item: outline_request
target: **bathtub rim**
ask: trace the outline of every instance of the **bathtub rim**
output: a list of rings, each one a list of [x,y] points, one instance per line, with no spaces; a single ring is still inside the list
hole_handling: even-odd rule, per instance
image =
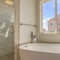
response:
[[[20,46],[26,45],[27,44],[28,45],[28,44],[36,44],[36,43],[24,43],[24,44],[22,44],[19,46],[19,50],[32,51],[32,52],[40,52],[40,53],[51,53],[51,54],[60,54],[60,52],[58,53],[58,52],[46,52],[46,51],[37,51],[37,50],[25,49],[20,47]],[[47,44],[57,44],[57,43],[47,43]],[[40,44],[40,43],[37,43],[37,44]],[[45,43],[43,43],[44,45]],[[59,42],[58,44],[60,44]],[[42,44],[42,43],[41,44]]]

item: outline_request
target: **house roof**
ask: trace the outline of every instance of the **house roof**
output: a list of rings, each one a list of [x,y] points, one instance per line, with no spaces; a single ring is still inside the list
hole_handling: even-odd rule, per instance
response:
[[[47,21],[49,22],[53,20],[55,20],[55,18],[52,18]],[[60,17],[60,16],[58,13],[57,16],[58,21]]]

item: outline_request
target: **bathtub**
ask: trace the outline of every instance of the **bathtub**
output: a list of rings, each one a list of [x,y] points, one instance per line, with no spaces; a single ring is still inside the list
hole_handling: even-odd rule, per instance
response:
[[[20,53],[20,60],[60,60],[60,44],[56,44],[44,43],[27,43],[29,44],[24,44],[20,46],[19,47],[20,51],[19,49]]]

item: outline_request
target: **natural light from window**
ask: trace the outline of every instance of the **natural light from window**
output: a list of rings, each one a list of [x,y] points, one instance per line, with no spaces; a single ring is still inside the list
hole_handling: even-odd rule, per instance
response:
[[[57,29],[58,32],[60,32],[60,0],[57,0],[57,3],[56,0],[50,0],[49,2],[42,3],[42,16],[43,18],[42,19],[43,20],[43,31],[44,33],[53,32],[54,33],[56,30]],[[56,7],[56,6],[58,6]],[[57,24],[56,24],[57,23]],[[57,27],[57,28],[56,28]]]

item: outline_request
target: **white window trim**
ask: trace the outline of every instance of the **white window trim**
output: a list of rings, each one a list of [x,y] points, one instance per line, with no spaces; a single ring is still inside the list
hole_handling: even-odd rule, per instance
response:
[[[55,28],[55,32],[45,32],[47,33],[43,32],[43,7],[42,9],[43,5],[42,7],[42,1],[40,1],[40,33],[45,34],[60,34],[60,32],[58,32],[58,28],[57,19],[57,0],[55,0],[55,18],[56,16],[55,22],[56,20]]]

